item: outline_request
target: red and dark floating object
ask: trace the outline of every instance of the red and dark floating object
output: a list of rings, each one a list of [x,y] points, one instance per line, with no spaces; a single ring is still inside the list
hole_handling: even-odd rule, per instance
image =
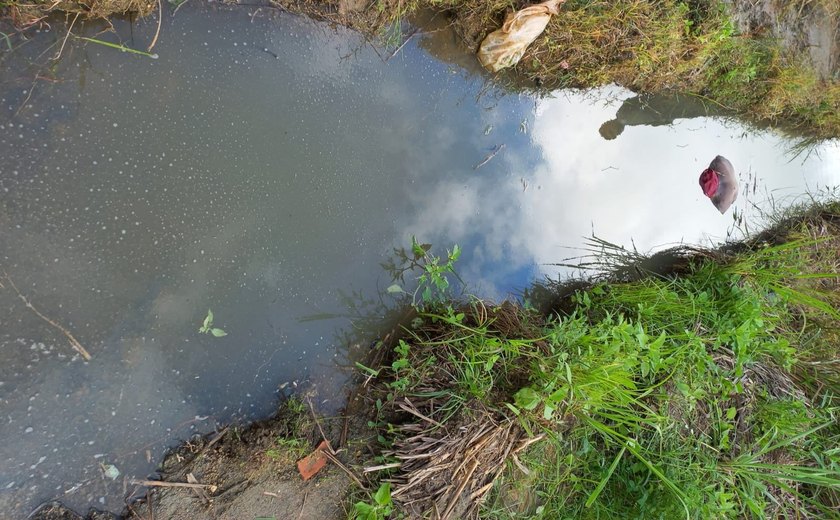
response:
[[[722,156],[717,156],[710,164],[708,168],[702,172],[699,179],[699,183],[704,193],[711,201],[721,214],[725,213],[737,198],[738,190],[737,180],[734,169],[730,161]]]

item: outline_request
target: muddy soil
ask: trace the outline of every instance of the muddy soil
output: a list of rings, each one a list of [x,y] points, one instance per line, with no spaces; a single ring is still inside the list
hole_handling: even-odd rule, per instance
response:
[[[349,420],[339,417],[321,417],[316,421],[306,405],[290,406],[284,402],[275,417],[242,427],[230,426],[217,433],[202,437],[196,436],[170,452],[165,458],[154,480],[164,483],[199,483],[208,487],[137,486],[125,509],[119,515],[93,510],[82,516],[55,501],[40,507],[28,518],[32,520],[197,519],[231,520],[238,519],[347,519],[353,493],[360,489],[348,472],[361,475],[358,466],[371,456],[375,435],[366,426],[366,413],[356,411]],[[296,462],[314,449],[323,438],[322,431],[345,469],[330,461],[307,481],[303,481]]]
[[[87,515],[83,516],[63,506],[60,502],[55,501],[44,504],[30,515],[29,519],[40,520],[114,520],[118,518],[116,515],[94,509],[90,510]]]
[[[356,473],[356,467],[371,455],[367,448],[376,438],[367,428],[365,419],[354,413],[352,419],[334,418],[321,418],[315,421],[309,411],[284,407],[275,418],[250,425],[242,430],[232,427],[224,431],[223,437],[203,438],[196,443],[186,443],[166,457],[161,472],[162,480],[170,482],[188,482],[190,473],[197,482],[216,486],[200,492],[188,488],[156,487],[151,489],[146,498],[129,506],[123,516],[128,519],[169,518],[204,518],[213,519],[274,518],[279,519],[308,518],[333,519],[346,518],[350,495],[357,487],[346,471],[333,463],[329,463],[307,482],[303,480],[296,464],[301,455],[310,453],[323,440],[322,433],[337,452],[337,457],[349,471]],[[288,448],[287,441],[303,445],[298,448]]]

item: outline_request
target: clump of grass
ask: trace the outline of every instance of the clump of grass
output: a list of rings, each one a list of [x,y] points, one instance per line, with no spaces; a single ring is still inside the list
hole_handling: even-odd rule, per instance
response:
[[[293,396],[283,401],[276,417],[274,429],[276,435],[272,443],[265,451],[265,456],[269,459],[274,461],[293,462],[305,456],[311,448],[311,436],[314,425],[305,403],[299,397]]]
[[[60,1],[34,0],[29,1],[19,0],[8,0],[0,4],[0,16],[7,18],[17,27],[29,27],[39,23],[52,13],[61,12],[69,14],[81,15],[82,19],[89,18],[93,19],[134,14],[141,17],[148,16],[157,8],[157,3],[146,0],[64,0]]]
[[[273,460],[287,459],[288,460],[297,460],[306,455],[309,448],[308,443],[303,440],[296,438],[277,437],[275,440],[276,447],[269,448],[266,452],[266,456]]]
[[[822,248],[840,237],[831,216],[825,213],[773,242],[758,241],[736,253],[698,255],[676,276],[659,275],[621,283],[602,283],[576,294],[569,314],[545,316],[510,303],[492,307],[477,301],[420,314],[421,320],[398,345],[379,375],[380,409],[384,411],[381,434],[389,447],[385,454],[394,503],[419,514],[433,510],[452,512],[459,492],[475,498],[489,497],[478,516],[490,518],[822,518],[835,515],[840,502],[840,466],[836,345],[836,259]]]

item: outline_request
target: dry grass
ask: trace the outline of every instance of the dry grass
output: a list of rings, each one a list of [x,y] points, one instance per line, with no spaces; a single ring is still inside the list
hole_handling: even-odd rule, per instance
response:
[[[499,417],[476,402],[467,406],[469,413],[462,416],[460,424],[453,421],[444,426],[431,419],[435,409],[434,399],[423,400],[418,406],[407,399],[402,405],[404,410],[422,420],[398,426],[400,436],[393,449],[383,454],[400,461],[399,472],[392,478],[386,480],[392,483],[392,499],[411,517],[422,518],[431,512],[435,518],[443,520],[451,518],[474,518],[477,508],[506,466],[507,460],[536,440],[532,438],[524,440],[521,428],[512,420]]]
[[[34,0],[14,0],[3,3],[1,14],[9,18],[16,27],[29,27],[42,21],[52,13],[61,12],[71,15],[79,14],[87,18],[107,18],[131,13],[142,17],[151,14],[157,7],[157,3],[146,0],[58,0],[54,1]]]

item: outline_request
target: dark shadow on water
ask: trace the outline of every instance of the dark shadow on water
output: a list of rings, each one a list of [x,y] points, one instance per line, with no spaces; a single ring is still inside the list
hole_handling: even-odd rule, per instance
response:
[[[599,127],[599,132],[604,139],[609,140],[617,138],[627,126],[655,126],[670,125],[679,119],[728,115],[721,108],[697,96],[676,93],[655,95],[649,94],[639,94],[625,100],[617,111],[615,118],[604,123]]]

